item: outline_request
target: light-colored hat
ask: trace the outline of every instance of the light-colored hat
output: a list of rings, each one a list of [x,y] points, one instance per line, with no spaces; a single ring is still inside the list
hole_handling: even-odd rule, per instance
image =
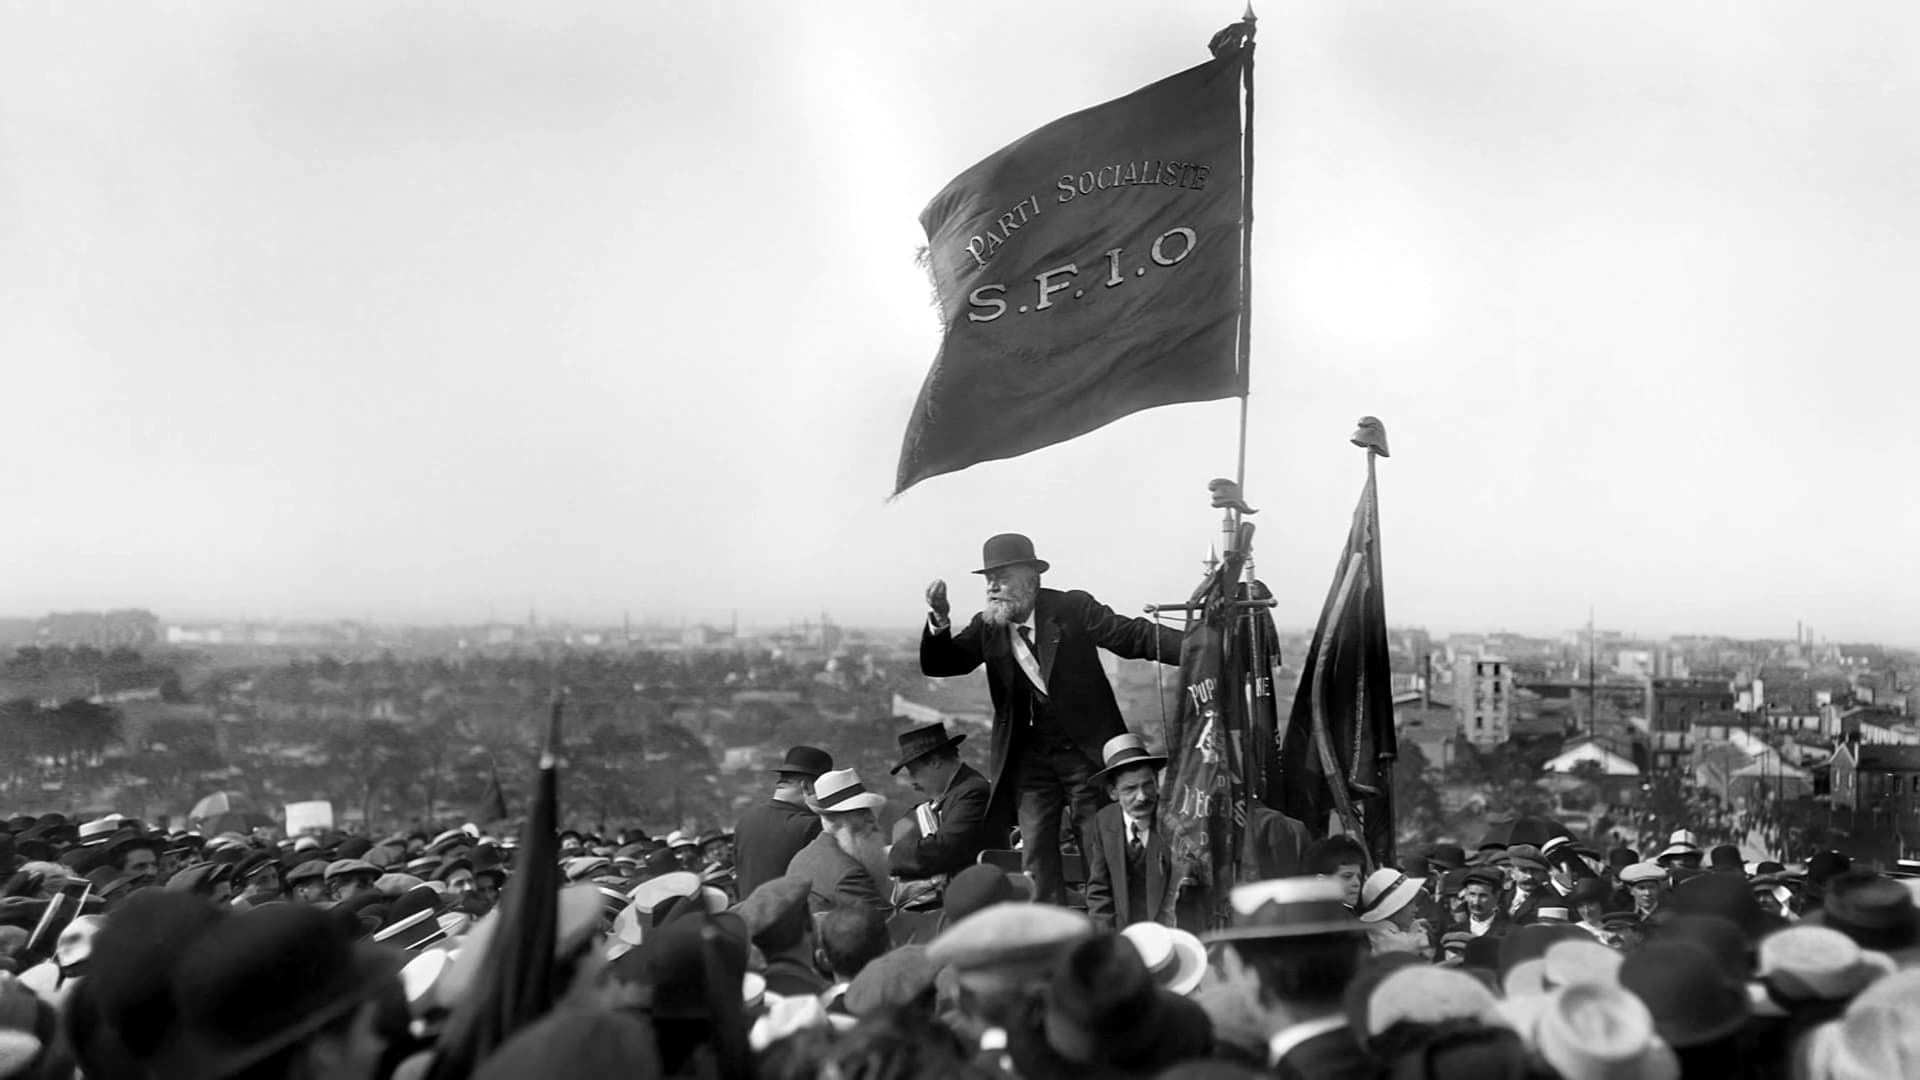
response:
[[[694,836],[684,831],[676,830],[669,833],[665,843],[671,849],[677,848],[698,847],[697,841]]]
[[[435,992],[440,981],[452,961],[452,955],[448,950],[428,949],[413,957],[400,972],[401,980],[410,1011],[417,1017],[438,1008]]]
[[[806,797],[807,806],[816,813],[840,813],[861,810],[877,810],[886,804],[885,797],[867,789],[858,776],[856,768],[825,772],[815,781],[815,793]]]
[[[1807,1037],[1810,1074],[1826,1080],[1873,1080],[1920,1075],[1920,1025],[1914,1022],[1920,1014],[1920,969],[1903,969],[1876,982],[1853,1000],[1840,1020],[1819,1026]]]
[[[1861,949],[1850,937],[1829,927],[1801,924],[1775,932],[1761,941],[1758,956],[1758,977],[1778,995],[1791,1001],[1819,1000],[1836,1001],[1852,998],[1879,978],[1896,970],[1894,961],[1884,953]]]
[[[1616,986],[1586,983],[1555,990],[1539,1011],[1532,1029],[1532,1041],[1544,1060],[1565,1080],[1678,1080],[1680,1069],[1674,1054],[1657,1037],[1651,1015],[1641,999]]]
[[[1412,901],[1420,892],[1424,880],[1409,877],[1397,869],[1383,868],[1375,871],[1363,883],[1356,917],[1363,923],[1377,923],[1390,918]]]
[[[1165,756],[1151,754],[1140,737],[1129,732],[1109,739],[1102,747],[1103,768],[1089,777],[1088,784],[1097,788],[1103,786],[1115,770],[1139,766],[1145,766],[1157,770],[1165,766],[1168,760]]]
[[[1619,970],[1625,955],[1596,941],[1569,940],[1556,942],[1549,946],[1543,956],[1542,980],[1549,989],[1575,985],[1595,984],[1617,986]]]
[[[1317,936],[1341,934],[1364,934],[1366,927],[1347,909],[1345,888],[1332,879],[1315,877],[1275,879],[1236,886],[1228,896],[1234,919],[1230,927],[1208,933],[1203,939],[1208,942]]]
[[[106,842],[118,830],[120,823],[125,819],[120,815],[115,813],[78,825],[77,838],[81,846],[90,846]]]
[[[1120,932],[1138,952],[1149,973],[1160,986],[1178,995],[1186,996],[1198,988],[1206,972],[1207,962],[1205,949],[1198,937],[1187,931],[1151,922],[1137,922],[1126,927]]]
[[[1051,905],[1010,902],[991,905],[964,918],[944,930],[928,944],[928,959],[936,967],[951,967],[963,981],[979,975],[1000,982],[1044,980],[1058,957],[1072,943],[1094,935],[1093,923],[1080,913]]]
[[[1666,868],[1651,862],[1642,862],[1629,865],[1620,872],[1620,880],[1627,885],[1653,881],[1668,881],[1669,874]]]
[[[1398,1023],[1435,1024],[1459,1020],[1475,1020],[1492,1025],[1504,1025],[1498,1002],[1491,991],[1476,978],[1454,969],[1420,965],[1413,965],[1395,970],[1377,985],[1367,999],[1366,1020],[1369,1035],[1379,1035]]]

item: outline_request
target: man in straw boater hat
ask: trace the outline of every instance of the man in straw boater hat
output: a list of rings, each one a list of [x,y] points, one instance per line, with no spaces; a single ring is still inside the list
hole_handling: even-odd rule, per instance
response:
[[[906,731],[897,737],[901,759],[889,772],[897,774],[905,770],[912,787],[928,798],[896,824],[888,860],[895,876],[905,879],[930,878],[955,874],[976,862],[980,852],[993,845],[996,838],[987,821],[992,788],[986,777],[961,760],[958,748],[966,734],[950,735],[941,722]]]
[[[1097,813],[1093,829],[1084,838],[1089,873],[1086,889],[1088,915],[1101,929],[1116,930],[1141,921],[1173,926],[1178,887],[1169,844],[1156,825],[1159,802],[1158,773],[1168,759],[1149,753],[1140,737],[1129,733],[1113,737],[1103,748],[1103,769],[1090,778],[1090,783],[1101,786],[1113,801]]]
[[[1219,958],[1222,979],[1260,1012],[1272,1074],[1290,1080],[1355,1080],[1378,1076],[1379,1065],[1367,1054],[1350,1025],[1343,998],[1369,954],[1368,935],[1345,904],[1345,889],[1336,881],[1324,878],[1290,878],[1240,885],[1230,893],[1233,925],[1205,936],[1209,943],[1223,946]]]
[[[761,885],[785,874],[793,857],[820,833],[820,820],[805,804],[817,779],[834,768],[833,758],[827,751],[806,745],[789,748],[783,761],[774,769],[777,779],[770,799],[746,811],[736,826],[734,842],[736,896],[749,896]]]
[[[806,803],[821,821],[821,832],[792,858],[786,873],[806,879],[811,891],[811,908],[817,913],[839,904],[865,904],[883,912],[891,913],[891,878],[886,851],[886,839],[878,827],[877,812],[886,803],[884,797],[867,789],[854,768],[823,773]]]
[[[987,585],[984,608],[959,629],[952,625],[945,581],[935,580],[925,594],[930,611],[921,642],[921,671],[932,677],[966,676],[984,664],[995,711],[988,775],[992,785],[990,819],[1001,824],[1014,819],[1020,828],[1024,865],[1044,902],[1062,901],[1061,817],[1070,808],[1076,836],[1088,835],[1101,798],[1090,778],[1101,766],[1103,744],[1127,730],[1099,657],[1100,648],[1124,658],[1179,664],[1181,633],[1147,619],[1121,617],[1086,592],[1042,589],[1041,577],[1050,567],[1025,535],[1006,533],[986,540],[979,570]]]

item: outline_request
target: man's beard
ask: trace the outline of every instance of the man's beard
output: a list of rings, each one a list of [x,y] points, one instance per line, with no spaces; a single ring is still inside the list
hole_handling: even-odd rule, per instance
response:
[[[1018,624],[1031,614],[1037,594],[1038,584],[1032,581],[1015,584],[1009,584],[998,597],[989,597],[982,612],[983,621],[989,625],[1006,626]]]
[[[866,870],[878,887],[887,888],[891,877],[890,867],[886,850],[886,840],[877,827],[835,831],[833,835],[836,844]]]

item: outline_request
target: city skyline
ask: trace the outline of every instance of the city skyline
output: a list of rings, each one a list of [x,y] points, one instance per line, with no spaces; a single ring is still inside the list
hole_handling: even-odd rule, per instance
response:
[[[149,612],[164,627],[315,627],[349,625],[378,630],[444,630],[486,628],[560,629],[577,632],[607,632],[629,627],[638,635],[701,628],[724,634],[736,630],[743,636],[775,634],[825,625],[866,634],[919,633],[920,618],[909,621],[847,618],[830,611],[780,613],[733,610],[704,614],[625,611],[610,617],[580,616],[543,612],[535,607],[517,617],[504,617],[496,610],[483,617],[414,618],[361,615],[319,617],[254,613],[165,612],[134,604],[112,610]],[[1657,643],[1696,638],[1754,643],[1795,644],[1810,647],[1871,645],[1899,649],[1920,649],[1920,645],[1898,641],[1831,635],[1821,628],[1798,622],[1791,634],[1742,634],[1702,627],[1669,633],[1647,633],[1636,627],[1580,624],[1558,628],[1538,628],[1412,623],[1393,619],[1389,613],[1389,634],[1424,633],[1437,643],[1456,637],[1514,636],[1535,640],[1578,642],[1590,631],[1596,640],[1611,643]],[[69,607],[41,613],[0,612],[0,623],[35,621],[57,615],[104,615]],[[1293,625],[1281,620],[1276,626],[1282,634],[1311,634],[1315,628],[1313,621]]]
[[[931,578],[967,597],[986,535],[1030,533],[1059,587],[1086,589],[1122,613],[1189,594],[1217,525],[1206,482],[1234,473],[1237,402],[1160,408],[1024,457],[935,478],[886,502],[908,414],[940,341],[918,252],[920,210],[955,175],[1033,128],[1192,66],[1243,5],[988,2],[971,15],[858,0],[706,10],[583,0],[543,7],[487,0],[452,8],[347,0],[322,6],[225,5],[189,10],[50,5],[0,11],[0,351],[14,408],[1,430],[0,612],[102,609],[444,621],[536,609],[606,623],[628,609],[780,619],[823,608],[849,624],[914,626]],[[1347,437],[1363,414],[1384,420],[1395,456],[1378,464],[1387,614],[1398,625],[1504,626],[1545,636],[1599,618],[1642,633],[1781,637],[1797,618],[1831,641],[1920,642],[1920,584],[1908,549],[1920,526],[1920,430],[1865,408],[1914,398],[1920,209],[1907,194],[1920,159],[1918,8],[1870,0],[1841,18],[1788,5],[1728,18],[1720,9],[1304,2],[1260,13],[1248,502],[1257,508],[1256,561],[1289,628],[1317,619],[1366,467]]]

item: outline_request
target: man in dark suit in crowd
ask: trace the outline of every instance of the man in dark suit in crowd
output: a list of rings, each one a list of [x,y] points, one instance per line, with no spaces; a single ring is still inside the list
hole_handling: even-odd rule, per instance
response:
[[[1371,952],[1367,934],[1345,905],[1346,891],[1336,879],[1305,876],[1236,886],[1231,895],[1233,926],[1205,935],[1208,942],[1222,945],[1219,962],[1222,981],[1235,996],[1256,1006],[1266,1037],[1270,1075],[1286,1080],[1371,1080],[1381,1074],[1381,1068],[1363,1048],[1343,1006],[1346,992]]]
[[[903,879],[928,879],[953,875],[975,863],[980,853],[998,841],[987,820],[992,787],[983,775],[960,760],[958,747],[967,735],[949,736],[944,724],[937,723],[907,731],[897,737],[902,758],[890,771],[895,775],[905,769],[913,788],[929,798],[897,822],[888,859],[895,877]]]
[[[775,770],[778,779],[770,800],[746,811],[734,830],[736,895],[743,899],[753,894],[761,885],[784,875],[793,857],[821,832],[820,818],[805,804],[819,776],[833,769],[833,758],[825,751],[811,746],[796,746],[788,750],[783,762]]]
[[[992,785],[990,818],[997,823],[1018,817],[1025,867],[1042,902],[1062,903],[1061,817],[1070,806],[1077,836],[1088,835],[1102,796],[1088,781],[1100,766],[1102,746],[1126,728],[1098,655],[1101,648],[1123,657],[1179,664],[1181,633],[1143,618],[1123,618],[1084,591],[1063,592],[1039,587],[1042,574],[1049,569],[1026,536],[1002,533],[986,540],[981,574],[987,579],[986,606],[960,630],[953,629],[945,582],[936,580],[926,590],[930,612],[921,643],[922,673],[935,677],[965,676],[985,663],[995,714],[988,776]]]
[[[1103,749],[1104,767],[1090,782],[1103,785],[1113,802],[1099,810],[1086,846],[1089,873],[1086,890],[1087,913],[1102,930],[1116,931],[1139,921],[1173,925],[1179,882],[1175,880],[1170,848],[1161,831],[1155,827],[1159,803],[1158,772],[1166,763],[1166,757],[1149,754],[1139,736],[1124,734],[1111,739]]]

